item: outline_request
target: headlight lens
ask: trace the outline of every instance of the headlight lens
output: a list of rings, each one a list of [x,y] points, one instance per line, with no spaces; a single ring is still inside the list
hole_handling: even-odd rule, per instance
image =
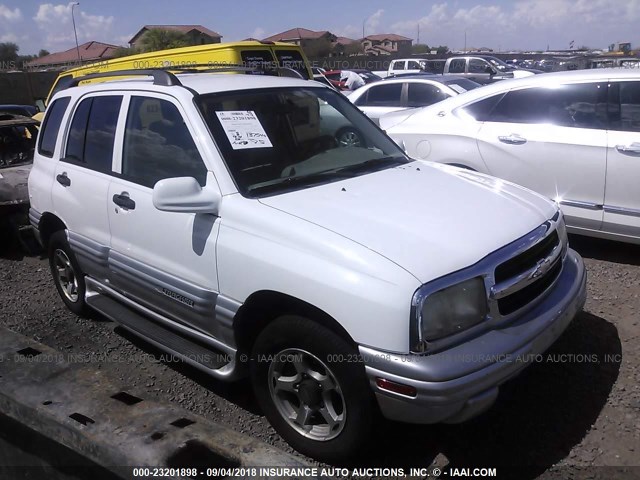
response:
[[[486,293],[483,278],[477,277],[458,284],[445,288],[426,297],[418,309],[419,320],[418,325],[421,330],[421,340],[426,341],[433,341],[462,331],[481,322],[486,318],[488,311]]]

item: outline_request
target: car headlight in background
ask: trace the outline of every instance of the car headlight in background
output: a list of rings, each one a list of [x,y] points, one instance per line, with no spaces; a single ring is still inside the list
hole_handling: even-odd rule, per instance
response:
[[[417,342],[414,346],[414,351],[422,352],[426,350],[426,342],[434,341],[461,332],[481,322],[487,317],[488,309],[486,292],[483,278],[477,277],[445,288],[430,294],[423,291],[428,285],[418,290],[414,296],[414,307],[415,323],[417,330]]]

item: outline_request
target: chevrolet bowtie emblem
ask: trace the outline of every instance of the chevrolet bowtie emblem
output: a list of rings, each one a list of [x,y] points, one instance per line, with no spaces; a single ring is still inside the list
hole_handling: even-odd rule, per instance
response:
[[[551,263],[551,258],[548,257],[539,261],[538,261],[535,268],[528,278],[533,279],[537,278],[545,274],[549,270]]]

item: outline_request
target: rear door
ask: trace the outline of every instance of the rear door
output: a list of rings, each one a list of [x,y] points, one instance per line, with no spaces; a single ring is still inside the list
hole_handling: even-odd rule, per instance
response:
[[[404,91],[406,84],[401,82],[393,81],[393,83],[379,82],[374,84],[368,88],[367,92],[358,98],[354,103],[357,106],[370,118],[377,123],[379,118],[383,115],[388,113],[406,108],[406,104],[403,100]]]
[[[480,152],[491,174],[511,181],[529,188],[561,203],[569,226],[600,230],[603,216],[602,207],[604,200],[607,134],[606,95],[607,87],[606,82],[592,82],[529,88],[509,91],[495,106],[478,132],[478,144]]]
[[[72,114],[61,158],[56,167],[52,193],[52,201],[55,212],[67,225],[70,245],[76,254],[82,270],[89,275],[105,281],[109,276],[107,265],[110,232],[107,211],[108,207],[107,198],[109,187],[112,177],[112,166],[116,128],[123,97],[119,95],[104,93],[83,97],[76,104]]]
[[[640,80],[632,81],[611,81],[609,96],[610,126],[607,149],[607,171],[603,230],[619,234],[640,237],[640,190],[637,183],[640,178]]]
[[[406,106],[409,108],[421,107],[431,105],[450,97],[451,95],[445,92],[440,85],[421,82],[407,82],[407,95]]]

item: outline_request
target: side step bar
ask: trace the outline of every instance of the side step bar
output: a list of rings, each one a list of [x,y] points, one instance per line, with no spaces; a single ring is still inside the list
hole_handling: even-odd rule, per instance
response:
[[[186,327],[181,327],[181,331],[168,325],[175,322],[164,320],[165,326],[136,311],[124,304],[131,301],[116,292],[90,278],[86,278],[87,289],[86,302],[90,307],[158,348],[167,352],[197,368],[211,375],[228,380],[236,378],[240,373],[237,368],[236,352],[227,347],[224,351],[211,345],[212,340],[204,339],[202,335],[195,332],[189,332]],[[196,334],[202,338],[197,340]]]

